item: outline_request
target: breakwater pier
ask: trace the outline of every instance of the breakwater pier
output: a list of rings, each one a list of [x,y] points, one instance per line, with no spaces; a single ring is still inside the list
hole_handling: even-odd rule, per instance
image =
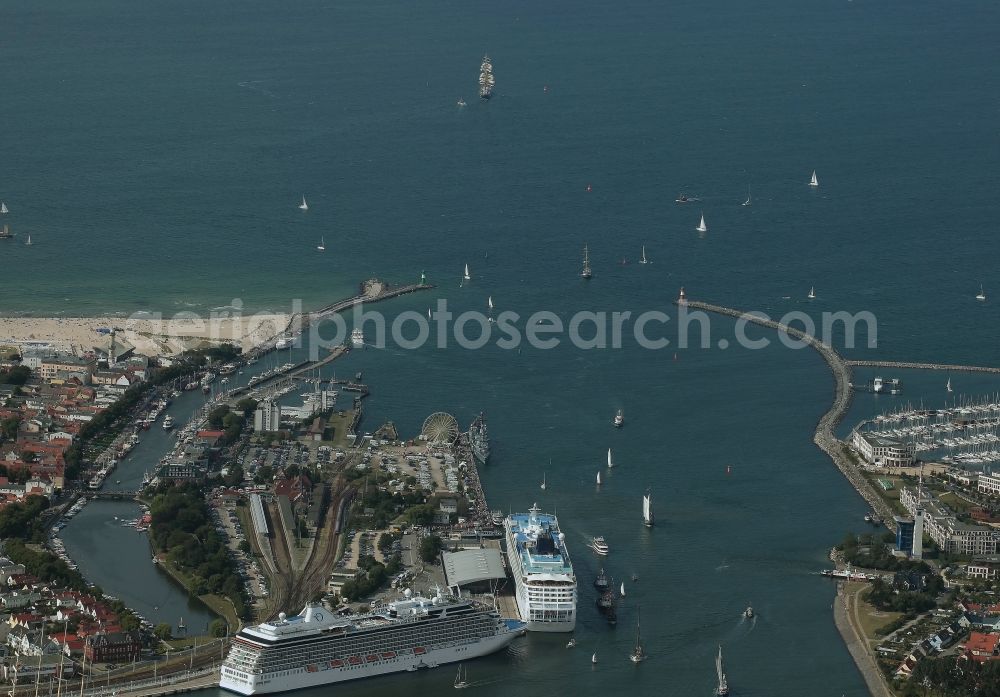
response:
[[[1000,368],[992,367],[899,361],[846,360],[833,347],[817,338],[791,326],[760,315],[714,304],[686,299],[682,296],[676,303],[685,306],[690,310],[697,310],[731,317],[781,332],[806,344],[818,352],[830,368],[834,378],[834,392],[832,406],[819,418],[813,439],[817,446],[827,454],[838,468],[887,525],[891,524],[893,512],[861,471],[857,459],[850,451],[847,444],[836,437],[835,430],[847,413],[853,394],[851,380],[853,367],[872,367],[967,372],[1000,373]]]
[[[861,472],[855,460],[848,451],[848,446],[836,437],[835,430],[846,414],[852,399],[851,379],[852,373],[850,366],[831,346],[796,328],[762,316],[727,307],[691,300],[681,301],[690,309],[733,317],[781,332],[805,343],[817,351],[830,368],[834,378],[834,392],[832,406],[819,418],[814,435],[814,443],[825,452],[858,492],[873,508],[883,520],[892,521],[892,511]]]

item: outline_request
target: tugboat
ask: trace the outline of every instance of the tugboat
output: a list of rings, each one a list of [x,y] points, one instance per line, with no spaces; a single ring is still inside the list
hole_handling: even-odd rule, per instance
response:
[[[752,607],[749,603],[743,614],[745,619],[750,620],[754,618],[755,614]]]
[[[614,418],[614,426],[620,428],[623,424],[624,418],[623,414],[623,410],[619,409],[617,413]]]
[[[610,585],[607,577],[603,568],[601,568],[597,576],[594,581],[595,588],[603,593],[605,591],[609,589]]]
[[[490,58],[485,54],[481,66],[481,70],[479,78],[480,90],[480,97],[485,100],[491,99],[495,84],[495,79],[493,73],[493,67]]]

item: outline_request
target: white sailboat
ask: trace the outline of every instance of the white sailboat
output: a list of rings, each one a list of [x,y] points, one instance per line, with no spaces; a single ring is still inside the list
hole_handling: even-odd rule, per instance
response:
[[[979,301],[986,301],[986,297],[983,286],[981,283],[980,293],[976,295],[976,299]]]
[[[816,295],[814,286],[812,287],[811,287],[809,292],[807,296],[808,299],[815,299]]]
[[[612,449],[610,448],[608,449],[607,458],[607,462],[608,468],[612,468],[614,465],[612,457]]]
[[[812,174],[811,179],[809,183],[809,185],[813,187],[817,187],[819,186],[816,172],[815,169]]]
[[[32,245],[31,237],[29,233],[28,235],[25,244],[28,246]]]
[[[303,194],[301,204],[297,207],[301,210],[305,211],[309,208],[304,195]]]
[[[626,594],[624,582],[622,582],[620,586],[620,596],[624,598]]]
[[[601,475],[599,471],[598,470],[596,477],[596,483],[598,486],[601,485],[602,481],[601,480]]]
[[[727,680],[723,669],[721,645],[720,644],[716,662],[718,684],[716,691],[716,695],[719,697],[727,697],[729,694],[729,689]]]
[[[950,378],[947,381],[946,385],[946,389],[949,394],[953,391]]]
[[[543,474],[543,480],[540,486],[540,489],[545,490],[546,490],[546,476],[544,472]]]
[[[633,663],[637,664],[645,660],[647,656],[642,644],[638,611],[637,612],[637,627],[636,642],[633,651],[630,655],[630,659]]]
[[[462,689],[468,687],[467,677],[467,673],[463,670],[463,666],[461,663],[458,668],[458,669],[454,683],[454,689]]]
[[[317,248],[318,251],[325,251],[325,237],[321,236],[321,241]]]
[[[427,312],[427,316],[429,320],[432,319],[432,313],[431,308],[428,308]]]
[[[702,212],[699,225],[697,226],[696,230],[700,232],[707,232],[708,229],[705,220],[704,214]]]
[[[597,652],[595,651],[592,655],[592,656],[591,660],[592,664],[597,664]]]
[[[643,497],[643,516],[644,524],[648,527],[653,527],[655,520],[652,505],[651,491],[648,488]]]
[[[640,257],[639,263],[644,265],[648,263],[648,261],[646,257],[645,248],[643,244],[642,248],[641,259]]]
[[[471,277],[469,267],[467,263],[465,264],[463,280],[466,281],[470,281]]]
[[[491,295],[488,298],[488,308],[489,312],[488,323],[493,323],[496,321],[493,317],[494,304]]]
[[[746,201],[741,205],[745,207],[751,205],[752,201],[750,187],[748,184],[748,196],[746,200]]]
[[[4,202],[0,202],[0,214],[6,214],[9,212]]]

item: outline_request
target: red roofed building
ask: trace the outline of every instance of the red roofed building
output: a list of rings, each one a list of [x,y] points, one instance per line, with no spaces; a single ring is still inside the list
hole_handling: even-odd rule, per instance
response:
[[[964,656],[978,662],[984,662],[994,660],[1000,658],[1000,634],[996,633],[984,633],[975,631],[971,633],[964,647]]]
[[[213,446],[225,435],[225,431],[217,430],[199,430],[196,435],[197,439],[203,441],[209,446]]]

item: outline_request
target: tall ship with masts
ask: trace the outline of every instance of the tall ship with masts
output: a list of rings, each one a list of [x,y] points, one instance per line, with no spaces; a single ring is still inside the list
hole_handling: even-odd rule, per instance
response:
[[[490,456],[490,449],[488,433],[485,414],[481,411],[470,426],[468,433],[469,442],[473,455],[478,462],[485,465]]]
[[[493,65],[488,55],[485,54],[481,65],[481,70],[479,78],[480,90],[480,97],[485,100],[490,99],[494,90],[495,80],[493,73]]]
[[[278,619],[241,629],[233,639],[231,649],[221,668],[220,687],[244,695],[280,692],[405,671],[413,671],[466,660],[500,651],[523,633],[525,624],[519,620],[502,618],[497,610],[474,600],[458,598],[438,592],[432,597],[413,596],[408,589],[402,598],[370,613],[345,617],[325,610],[321,605],[309,604],[295,617],[280,613]]]

